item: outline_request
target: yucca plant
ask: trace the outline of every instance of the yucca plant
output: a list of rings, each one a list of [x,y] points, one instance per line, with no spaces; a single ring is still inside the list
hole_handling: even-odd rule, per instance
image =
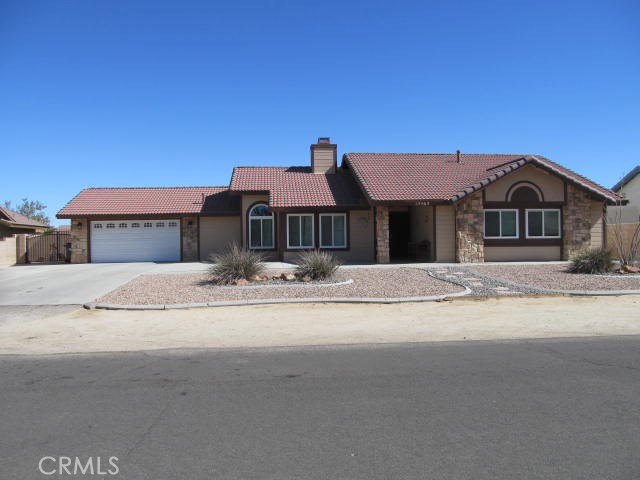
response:
[[[238,280],[243,279],[247,280],[252,277],[263,273],[265,269],[264,260],[264,256],[258,252],[244,249],[236,243],[231,243],[223,253],[210,255],[209,258],[214,264],[208,269],[213,282],[217,284],[230,284]]]
[[[613,269],[613,256],[610,251],[603,249],[592,249],[590,250],[586,250],[578,254],[570,260],[568,271],[572,273],[577,273],[594,274],[605,273]]]
[[[308,277],[314,280],[322,280],[331,278],[335,273],[341,264],[334,255],[328,252],[316,250],[310,250],[299,254],[296,261],[296,273],[300,278]]]

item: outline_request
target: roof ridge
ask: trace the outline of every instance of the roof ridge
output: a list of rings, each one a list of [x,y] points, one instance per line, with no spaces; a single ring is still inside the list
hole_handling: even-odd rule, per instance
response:
[[[264,165],[260,166],[235,166],[234,169],[249,169],[270,168],[280,169],[301,168],[312,168],[308,165],[301,165],[279,166],[271,166]]]
[[[346,155],[361,154],[368,155],[431,155],[435,156],[440,155],[455,155],[458,153],[454,151],[455,152],[347,152],[343,154]],[[460,156],[471,155],[496,156],[518,156],[537,155],[539,154],[525,153],[489,153],[467,152],[460,152]]]
[[[227,189],[230,187],[227,185],[217,186],[204,186],[199,186],[130,186],[108,187],[86,187],[81,191],[92,190],[106,190],[129,189],[184,189],[207,188],[220,188]]]

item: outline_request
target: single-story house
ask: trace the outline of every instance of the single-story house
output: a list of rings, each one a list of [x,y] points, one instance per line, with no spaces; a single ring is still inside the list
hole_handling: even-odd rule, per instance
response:
[[[439,262],[465,262],[566,259],[582,249],[605,246],[604,226],[607,206],[621,202],[622,198],[614,192],[540,155],[518,154],[412,153],[345,153],[338,165],[337,145],[322,137],[311,148],[310,166],[285,167],[235,167],[229,187],[89,188],[81,191],[56,216],[71,220],[72,262],[171,261],[206,260],[231,242],[263,252],[269,259],[290,261],[302,250],[319,248],[332,251],[345,262],[385,262],[415,258]]]
[[[0,266],[13,265],[16,263],[23,263],[26,258],[26,240],[25,236],[19,234],[30,234],[41,233],[50,228],[49,226],[19,213],[0,206]]]
[[[31,234],[44,232],[50,226],[25,216],[19,213],[3,207],[0,207],[0,238],[5,238],[17,234]]]

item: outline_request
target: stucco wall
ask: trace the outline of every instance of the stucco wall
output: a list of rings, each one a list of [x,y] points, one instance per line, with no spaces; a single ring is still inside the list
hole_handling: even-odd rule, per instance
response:
[[[411,237],[411,241],[415,243],[419,243],[426,240],[430,242],[431,248],[429,255],[429,259],[434,259],[433,222],[433,206],[416,206],[409,209],[411,226],[410,229]]]
[[[348,238],[349,250],[338,250],[326,249],[344,263],[371,262],[375,262],[374,243],[374,214],[373,210],[358,210],[349,212],[349,219]],[[300,252],[298,251],[283,251],[283,260],[287,262],[294,262]],[[314,229],[317,235],[318,227],[316,222]]]
[[[604,206],[603,202],[591,201],[591,222],[590,235],[591,233],[590,244],[590,248],[600,248],[604,247],[604,211],[603,213]]]
[[[7,237],[0,237],[0,266],[14,265],[16,262],[16,236],[9,236]]]
[[[455,262],[455,210],[453,206],[447,205],[439,205],[434,208],[436,219],[436,231],[435,235],[436,239],[436,253],[435,262]]]
[[[636,224],[639,222],[640,212],[640,174],[637,175],[622,188],[618,193],[622,195],[629,201],[628,205],[617,207],[616,206],[608,208],[607,217],[607,223],[610,224],[617,222],[628,224]]]
[[[545,202],[560,202],[564,201],[564,182],[558,177],[532,165],[528,165],[508,175],[488,186],[485,190],[485,200],[489,202],[502,202],[506,201],[506,196],[511,186],[519,182],[529,182],[538,186],[543,193]]]
[[[543,246],[513,247],[506,246],[494,247],[484,246],[485,261],[489,262],[494,261],[556,261],[561,260],[561,246]]]
[[[200,258],[203,262],[209,260],[209,255],[223,252],[232,243],[241,243],[241,216],[226,216],[222,217],[200,217]]]

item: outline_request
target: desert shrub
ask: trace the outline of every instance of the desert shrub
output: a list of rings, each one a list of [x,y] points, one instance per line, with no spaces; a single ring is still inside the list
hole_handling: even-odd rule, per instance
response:
[[[214,283],[219,284],[229,284],[237,280],[243,279],[247,280],[253,276],[262,274],[265,268],[264,261],[264,256],[258,252],[241,248],[238,244],[234,243],[229,245],[223,253],[210,255],[209,259],[215,263],[208,269]]]
[[[330,278],[334,275],[340,264],[336,257],[332,254],[328,252],[315,250],[306,251],[298,255],[296,262],[296,274],[300,277],[309,277],[314,280],[322,280]]]
[[[605,273],[609,271],[613,268],[613,257],[610,251],[603,249],[594,249],[590,250],[586,250],[578,254],[570,260],[568,271],[572,273],[581,273],[592,274]]]

